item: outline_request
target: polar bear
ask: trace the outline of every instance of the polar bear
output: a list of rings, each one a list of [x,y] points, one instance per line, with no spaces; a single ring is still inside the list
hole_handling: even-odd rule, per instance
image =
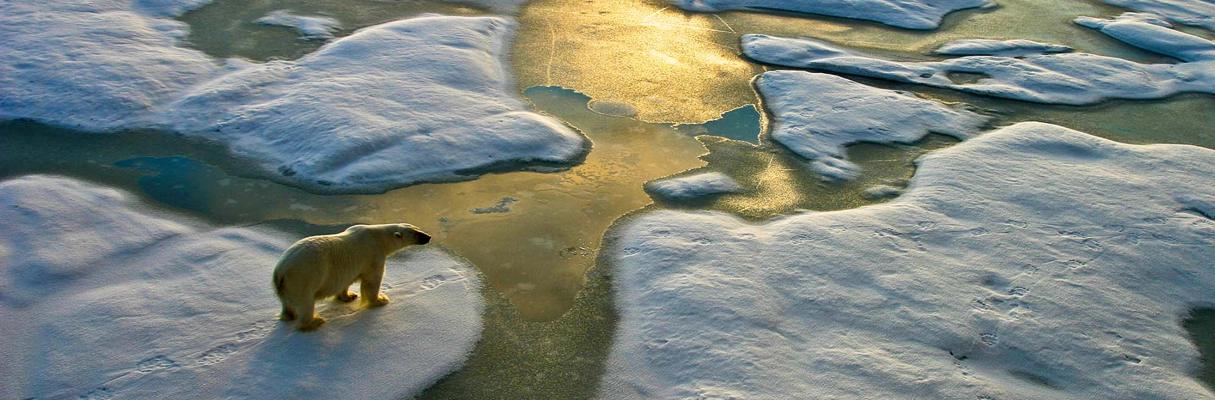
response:
[[[360,293],[369,307],[383,306],[389,302],[388,297],[380,292],[380,286],[385,270],[386,257],[408,246],[428,244],[432,238],[411,224],[355,225],[338,234],[307,237],[298,241],[285,251],[273,274],[273,282],[276,293],[282,304],[281,320],[297,320],[296,327],[302,331],[314,330],[326,321],[314,314],[314,301],[335,295],[339,301],[348,302],[355,300],[359,296],[348,290],[355,280],[360,281]]]

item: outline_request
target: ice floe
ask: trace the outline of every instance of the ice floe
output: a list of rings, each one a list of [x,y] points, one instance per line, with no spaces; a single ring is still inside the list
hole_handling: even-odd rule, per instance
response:
[[[601,391],[603,398],[734,398],[1055,399],[1104,398],[1210,399],[1214,395],[1191,376],[1199,367],[1199,354],[1179,324],[1191,308],[1215,303],[1215,225],[1210,212],[1215,200],[1215,151],[1184,145],[1128,146],[1053,125],[1022,123],[983,135],[924,157],[907,193],[892,202],[845,211],[804,213],[756,225],[720,212],[654,211],[622,223],[610,235],[616,241],[611,258],[620,322]]]
[[[812,162],[810,167],[827,179],[838,180],[854,178],[859,172],[859,167],[846,159],[846,146],[861,142],[884,143],[909,143],[917,141],[930,133],[946,134],[961,139],[966,139],[978,133],[989,119],[962,106],[950,106],[917,97],[913,94],[876,88],[833,75],[800,71],[771,71],[760,75],[755,84],[767,107],[773,115],[772,139]]]
[[[418,182],[467,179],[486,170],[544,168],[571,164],[584,155],[589,143],[584,138],[555,119],[527,111],[503,63],[516,24],[508,18],[424,16],[370,27],[332,42],[300,60],[254,64],[239,60],[216,61],[197,51],[178,46],[186,26],[161,15],[197,6],[199,2],[87,3],[47,1],[0,3],[0,31],[7,40],[0,41],[0,88],[0,119],[24,118],[96,132],[135,128],[161,128],[200,138],[225,143],[236,155],[246,157],[264,167],[265,175],[316,191],[377,192]]]
[[[334,18],[321,16],[307,16],[294,14],[287,10],[276,10],[256,20],[255,22],[266,25],[281,26],[295,29],[304,39],[330,39],[334,37],[334,32],[338,31],[341,27],[340,22]]]
[[[1173,22],[1188,25],[1202,27],[1209,30],[1215,31],[1215,3],[1203,0],[1104,0],[1105,3],[1133,10],[1153,13],[1166,17]]]
[[[1079,17],[1074,20],[1079,25],[1098,30],[1106,35],[1133,46],[1189,62],[1198,62],[1215,60],[1215,43],[1200,37],[1169,29],[1170,25],[1153,14],[1133,13],[1127,13],[1112,19],[1105,19],[1090,17]]]
[[[384,284],[394,303],[372,311],[323,299],[318,306],[329,322],[318,331],[303,334],[276,319],[280,308],[269,279],[280,252],[292,242],[288,236],[268,229],[211,227],[154,211],[116,190],[61,177],[29,176],[0,183],[0,220],[5,221],[0,240],[0,333],[6,343],[0,350],[0,398],[362,398],[407,398],[462,365],[481,333],[483,305],[479,279],[471,267],[436,249],[416,249],[390,259]]]
[[[747,10],[789,12],[821,15],[873,21],[892,26],[911,29],[936,29],[945,15],[958,10],[987,6],[993,4],[987,0],[826,0],[671,0],[675,5],[686,10],[704,12],[715,12],[729,10]]]
[[[504,166],[565,164],[585,153],[587,142],[581,135],[554,119],[527,111],[525,103],[514,98],[510,77],[501,62],[514,24],[503,18],[427,16],[377,25],[336,40],[299,60],[271,62],[228,74],[198,86],[167,108],[175,130],[228,142],[235,153],[253,159],[290,182],[320,191],[380,191],[416,182],[467,179],[465,173]]]
[[[645,185],[645,190],[652,195],[668,200],[683,201],[693,200],[715,195],[740,192],[742,188],[738,183],[728,176],[719,172],[706,172],[691,175],[668,178],[650,182]]]
[[[1060,53],[1071,52],[1073,48],[1062,45],[1045,43],[1022,39],[1006,40],[978,39],[962,39],[949,42],[934,50],[935,54],[960,56],[971,55],[986,55],[1014,57],[1039,54]]]
[[[1215,44],[1204,39],[1147,22],[1140,17],[1132,16],[1110,20],[1080,17],[1076,23],[1095,28],[1112,37],[1143,49],[1179,58],[1184,62],[1173,64],[1143,64],[1118,58],[1082,53],[1026,55],[1021,57],[969,56],[927,62],[904,62],[888,60],[841,48],[810,38],[783,38],[764,35],[745,35],[742,41],[744,53],[751,58],[765,63],[864,76],[952,89],[985,95],[1043,103],[1079,105],[1093,104],[1109,99],[1158,99],[1182,92],[1215,93],[1215,57],[1209,49]]]

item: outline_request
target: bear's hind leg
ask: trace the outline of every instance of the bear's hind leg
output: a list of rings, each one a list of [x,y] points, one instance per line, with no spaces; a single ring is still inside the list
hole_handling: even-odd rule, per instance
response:
[[[352,292],[348,288],[334,297],[339,301],[348,303],[357,299],[358,295]]]
[[[281,314],[280,315],[280,319],[286,321],[291,321],[297,319],[295,312],[291,308],[286,305],[283,305]]]
[[[297,325],[297,329],[301,331],[310,331],[316,329],[326,322],[325,319],[316,316],[314,310],[314,301],[308,301],[308,302],[298,307],[298,313],[296,314],[298,319]]]

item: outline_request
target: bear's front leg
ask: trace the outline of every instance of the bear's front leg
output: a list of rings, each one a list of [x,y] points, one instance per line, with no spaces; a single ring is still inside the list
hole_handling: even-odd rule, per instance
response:
[[[341,302],[349,302],[353,301],[357,299],[358,295],[352,292],[347,288],[342,292],[336,295],[336,299]]]
[[[380,293],[380,287],[384,272],[384,263],[382,262],[377,265],[372,267],[371,270],[364,274],[360,278],[360,291],[369,307],[378,307],[388,304],[390,300],[387,295]]]
[[[316,329],[325,323],[326,320],[316,315],[314,311],[314,305],[313,301],[309,301],[296,307],[298,312],[296,316],[298,320],[297,325],[297,329],[301,331],[311,331]]]

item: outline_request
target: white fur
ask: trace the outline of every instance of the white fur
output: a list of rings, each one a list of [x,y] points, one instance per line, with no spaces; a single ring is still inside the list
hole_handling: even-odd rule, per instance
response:
[[[384,274],[386,257],[408,246],[427,243],[431,237],[410,224],[384,224],[380,225],[355,225],[338,234],[307,237],[298,241],[285,251],[275,269],[273,282],[278,296],[283,306],[282,320],[297,320],[297,328],[301,330],[313,330],[326,321],[315,315],[314,306],[316,300],[334,296],[341,301],[352,301],[358,296],[348,290],[355,281],[360,281],[360,293],[368,305],[373,307],[385,305],[389,301],[388,297],[380,292],[380,285]]]

